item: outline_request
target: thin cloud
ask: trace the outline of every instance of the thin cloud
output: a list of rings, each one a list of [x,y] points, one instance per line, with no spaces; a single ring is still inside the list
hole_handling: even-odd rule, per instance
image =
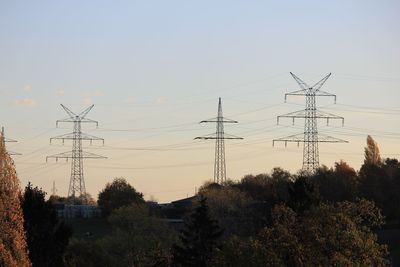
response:
[[[126,103],[133,103],[137,100],[133,97],[127,97],[125,100]]]
[[[91,105],[93,103],[93,99],[90,97],[85,97],[83,100],[83,104],[86,105]]]
[[[101,97],[105,95],[104,94],[102,91],[95,91],[92,95],[97,97]]]
[[[160,98],[159,96],[156,100],[156,103],[159,104],[163,104],[167,102],[167,98],[162,96]]]
[[[29,98],[25,98],[23,99],[19,99],[14,101],[14,104],[18,106],[24,106],[33,107],[37,105],[37,104],[36,100]]]
[[[64,96],[65,92],[65,91],[61,89],[56,91],[57,96],[61,96],[60,97]]]
[[[28,84],[24,86],[24,91],[27,92],[31,92],[32,90],[32,86]]]

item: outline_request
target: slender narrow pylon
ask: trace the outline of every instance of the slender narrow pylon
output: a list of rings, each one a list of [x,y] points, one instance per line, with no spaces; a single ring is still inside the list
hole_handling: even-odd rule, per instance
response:
[[[225,145],[224,140],[229,139],[244,139],[242,138],[227,134],[224,131],[224,123],[238,123],[238,121],[228,119],[223,116],[221,98],[219,98],[218,107],[218,113],[216,118],[201,121],[200,123],[216,123],[216,132],[212,134],[194,138],[196,139],[211,140],[215,140],[215,151],[214,174],[214,183],[223,184],[226,182],[226,172],[225,149]]]

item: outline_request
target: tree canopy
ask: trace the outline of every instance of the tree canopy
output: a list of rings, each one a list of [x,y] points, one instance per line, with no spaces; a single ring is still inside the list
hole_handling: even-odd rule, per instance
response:
[[[0,133],[0,266],[9,267],[24,267],[31,266],[28,256],[27,246],[25,233],[23,225],[24,221],[20,201],[20,188],[13,161],[5,149],[4,138]]]
[[[42,267],[63,266],[63,254],[68,244],[68,241],[72,233],[70,228],[58,219],[56,212],[50,201],[45,201],[45,192],[29,183],[27,184],[22,199],[22,206],[24,218],[24,225],[27,236],[27,240],[29,251],[29,257],[31,260],[33,267]]]
[[[379,148],[377,143],[369,134],[367,137],[367,145],[365,148],[365,158],[364,163],[367,164],[373,165],[377,165],[381,164],[381,158]]]
[[[192,212],[185,222],[184,228],[181,230],[180,239],[181,243],[174,246],[173,261],[173,266],[186,267],[204,267],[209,266],[211,260],[217,246],[218,238],[222,235],[222,231],[215,220],[210,217],[209,210],[205,197],[201,196],[197,207]]]
[[[98,204],[103,216],[109,216],[113,210],[118,209],[118,208],[136,203],[144,203],[143,194],[136,191],[134,187],[129,184],[124,178],[115,178],[112,183],[108,183],[103,190],[99,193],[98,198]]]

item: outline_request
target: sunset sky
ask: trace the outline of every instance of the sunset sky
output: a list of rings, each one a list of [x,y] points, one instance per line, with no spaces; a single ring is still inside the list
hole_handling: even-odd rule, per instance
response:
[[[106,1],[83,1],[0,1],[0,125],[5,126],[6,136],[19,142],[7,144],[9,149],[23,154],[14,158],[22,187],[29,181],[49,192],[55,180],[59,195],[67,195],[70,176],[70,162],[46,160],[46,156],[71,150],[71,142],[49,144],[49,138],[72,131],[72,124],[63,124],[57,129],[54,122],[67,116],[60,103],[78,113],[90,105],[95,105],[88,118],[99,121],[99,128],[84,124],[83,132],[105,138],[105,146],[85,143],[85,150],[108,157],[103,160],[87,160],[84,165],[86,189],[94,198],[102,188],[115,177],[124,177],[148,199],[153,198],[162,203],[191,195],[203,182],[213,178],[214,142],[192,139],[215,132],[215,125],[197,123],[217,115],[218,96],[222,98],[224,116],[240,121],[234,125],[226,125],[225,132],[245,138],[226,141],[227,176],[235,181],[245,175],[269,172],[276,166],[295,172],[302,167],[302,148],[293,144],[272,146],[272,139],[303,132],[304,120],[298,120],[293,127],[289,119],[276,126],[276,116],[304,108],[304,98],[292,97],[284,104],[284,93],[300,89],[288,72],[292,72],[312,85],[329,73],[333,74],[322,89],[337,95],[337,105],[330,99],[316,99],[321,110],[345,117],[345,125],[334,121],[327,127],[324,121],[319,121],[319,131],[349,141],[349,144],[320,144],[320,163],[330,167],[342,158],[357,170],[362,163],[366,136],[370,133],[378,143],[383,157],[400,158],[400,1],[367,1]]]

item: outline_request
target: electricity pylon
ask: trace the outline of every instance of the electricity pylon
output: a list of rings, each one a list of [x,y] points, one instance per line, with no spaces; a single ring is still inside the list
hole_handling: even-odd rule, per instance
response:
[[[1,131],[1,135],[2,141],[5,145],[5,142],[17,142],[16,140],[10,139],[5,137],[4,128],[5,127],[2,127]],[[11,155],[21,155],[20,153],[12,152],[13,151],[8,151],[8,154]]]
[[[56,186],[55,185],[55,181],[53,181],[52,191],[52,195],[50,196],[56,196],[57,192]]]
[[[218,114],[216,118],[201,121],[200,123],[216,123],[216,132],[205,136],[199,137],[194,138],[196,139],[211,140],[216,140],[215,149],[214,177],[214,183],[223,184],[226,182],[226,171],[225,152],[225,148],[224,139],[244,139],[242,138],[231,135],[224,133],[224,123],[237,123],[239,122],[234,120],[228,119],[223,117],[221,101],[221,98],[219,98],[218,109]]]
[[[306,106],[304,110],[293,112],[283,115],[277,116],[277,124],[279,124],[279,118],[291,118],[294,124],[296,118],[305,118],[304,133],[289,136],[273,140],[273,146],[275,142],[284,142],[286,147],[288,142],[296,142],[299,147],[299,142],[303,142],[303,161],[302,170],[308,173],[314,173],[319,166],[319,156],[318,143],[342,143],[347,141],[318,133],[317,124],[317,119],[326,119],[327,125],[329,125],[329,121],[333,119],[338,119],[342,121],[342,127],[344,124],[344,118],[336,115],[317,110],[316,103],[316,96],[323,96],[334,97],[334,103],[336,103],[336,95],[320,90],[320,89],[331,75],[330,73],[318,82],[312,86],[310,86],[292,73],[290,73],[295,80],[299,85],[301,89],[300,90],[285,94],[285,103],[288,95],[297,96],[305,96]]]
[[[65,110],[69,117],[61,120],[57,120],[56,125],[57,128],[59,123],[73,123],[73,132],[55,137],[49,139],[51,144],[54,139],[62,140],[63,145],[65,140],[73,140],[72,151],[53,155],[46,157],[46,162],[50,158],[55,158],[57,162],[59,158],[63,158],[67,160],[71,158],[72,159],[71,166],[71,175],[68,193],[68,197],[71,197],[74,202],[77,196],[84,202],[86,202],[86,191],[83,170],[83,159],[100,159],[105,157],[88,152],[84,152],[82,148],[82,140],[90,141],[90,145],[94,141],[102,141],[104,146],[104,139],[87,134],[81,132],[81,123],[95,123],[97,127],[99,122],[86,118],[86,116],[95,105],[92,105],[77,115],[63,105],[61,104],[62,108]]]

